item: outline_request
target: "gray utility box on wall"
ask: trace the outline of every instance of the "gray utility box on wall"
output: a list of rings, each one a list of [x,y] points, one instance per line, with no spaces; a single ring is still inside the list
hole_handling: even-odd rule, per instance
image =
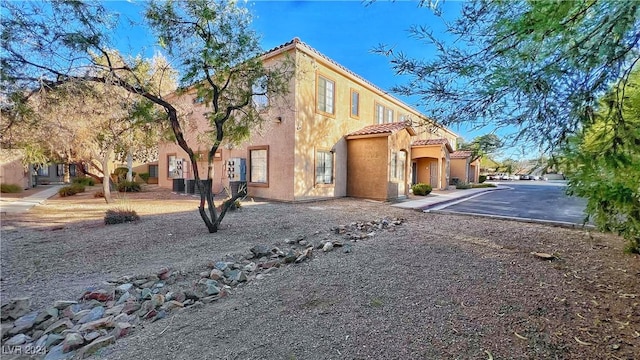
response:
[[[232,196],[236,195],[241,187],[246,184],[246,158],[230,158],[227,162],[227,174],[228,176],[231,195]]]
[[[246,182],[246,158],[230,158],[227,162],[227,172],[228,178],[230,182]]]

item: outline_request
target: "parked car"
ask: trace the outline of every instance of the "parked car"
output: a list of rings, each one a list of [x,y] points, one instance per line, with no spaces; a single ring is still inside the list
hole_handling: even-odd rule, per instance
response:
[[[529,175],[520,175],[519,178],[519,180],[532,180],[532,177]]]

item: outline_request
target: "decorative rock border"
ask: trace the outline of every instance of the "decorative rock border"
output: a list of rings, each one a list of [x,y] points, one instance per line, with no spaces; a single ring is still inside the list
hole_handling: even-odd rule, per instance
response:
[[[256,245],[245,255],[227,255],[222,260],[208,262],[206,271],[201,272],[198,277],[169,268],[164,268],[153,274],[133,277],[126,276],[105,282],[100,286],[88,288],[77,300],[57,300],[49,307],[35,311],[30,311],[30,298],[14,299],[1,307],[2,354],[45,355],[45,360],[82,359],[113,343],[118,339],[127,335],[138,325],[146,321],[154,322],[165,318],[169,313],[210,303],[230,295],[233,288],[254,280],[259,279],[283,266],[300,263],[312,259],[314,249],[329,252],[341,246],[344,253],[350,253],[352,243],[372,237],[379,231],[394,231],[395,227],[403,223],[404,219],[393,218],[366,222],[356,222],[331,228],[331,232],[321,240],[307,240],[305,236],[283,240],[290,247],[285,249],[266,245]],[[329,240],[332,235],[338,235],[343,239]]]

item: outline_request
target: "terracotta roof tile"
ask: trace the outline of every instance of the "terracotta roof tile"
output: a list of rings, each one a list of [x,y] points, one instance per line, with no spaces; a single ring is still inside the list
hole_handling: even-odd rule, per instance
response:
[[[448,144],[448,140],[443,138],[440,138],[436,139],[418,140],[414,142],[413,142],[412,146],[416,146],[435,145]]]
[[[450,158],[456,158],[460,159],[469,157],[473,154],[472,153],[471,151],[456,151],[450,154]]]
[[[389,123],[370,125],[363,128],[354,132],[348,134],[347,136],[370,135],[379,134],[383,134],[387,133],[391,134],[404,129],[409,128],[406,123],[402,122],[397,122],[393,123]]]

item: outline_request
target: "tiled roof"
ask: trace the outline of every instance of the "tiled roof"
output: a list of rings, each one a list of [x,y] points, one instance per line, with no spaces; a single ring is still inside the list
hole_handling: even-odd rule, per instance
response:
[[[369,135],[382,134],[391,134],[404,129],[409,128],[405,122],[395,122],[393,123],[389,123],[370,125],[349,134],[347,136]]]
[[[448,140],[443,138],[439,138],[437,139],[418,140],[412,143],[412,146],[419,146],[440,145],[445,145],[449,152],[453,152],[453,149],[450,144]]]
[[[448,140],[443,138],[440,138],[436,139],[418,140],[414,142],[413,142],[412,146],[420,146],[431,145],[448,144]]]
[[[473,154],[472,153],[471,151],[456,151],[450,154],[450,158],[454,158],[461,159],[469,157]]]

